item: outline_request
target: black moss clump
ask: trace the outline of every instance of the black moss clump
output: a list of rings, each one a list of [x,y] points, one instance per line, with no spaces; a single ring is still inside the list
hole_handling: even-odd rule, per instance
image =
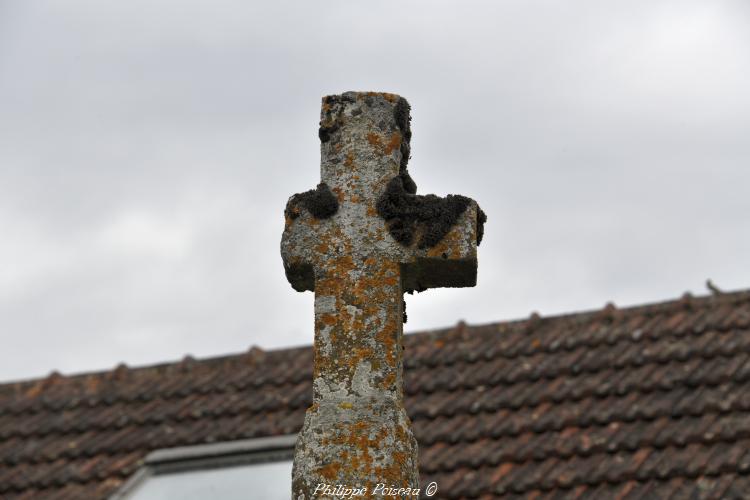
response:
[[[385,192],[378,201],[377,206],[378,214],[385,219],[390,233],[399,243],[408,246],[412,244],[418,229],[422,230],[418,248],[422,249],[432,247],[442,240],[469,205],[470,199],[460,195],[449,195],[444,198],[433,195],[417,195],[407,191],[402,177],[398,176],[390,180]]]
[[[333,125],[329,126],[320,126],[318,134],[321,142],[324,143],[328,142],[331,138],[332,134],[337,131],[339,127],[338,123],[334,123]]]
[[[319,183],[316,189],[293,195],[288,202],[285,211],[285,216],[295,220],[299,215],[299,206],[306,208],[315,218],[324,219],[331,217],[338,211],[338,200],[326,183]]]
[[[403,314],[402,320],[403,324],[406,324],[408,319],[406,311],[406,304],[405,300],[402,300],[403,304],[403,310],[402,308]]]
[[[487,221],[487,217],[485,213],[482,209],[478,207],[477,218],[477,245],[479,246],[483,238],[484,232],[484,225]]]
[[[409,175],[408,171],[404,170],[403,172],[399,174],[399,178],[401,179],[403,187],[406,193],[414,195],[417,191],[417,185]]]
[[[411,128],[411,123],[410,106],[407,100],[400,96],[394,109],[394,119],[402,134],[402,139],[400,150],[401,154],[400,173],[409,177],[406,171],[408,162],[410,158],[410,140],[412,135]]]
[[[471,200],[461,195],[449,195],[444,198],[433,195],[416,195],[417,185],[409,174],[407,167],[410,157],[411,123],[410,106],[407,100],[400,96],[394,108],[394,119],[402,135],[401,148],[401,162],[399,168],[399,175],[390,181],[377,203],[378,214],[386,220],[390,233],[398,242],[407,246],[412,244],[417,233],[421,234],[418,244],[419,249],[432,247],[442,240],[466,209]],[[482,241],[486,214],[479,208],[477,215],[477,245]]]
[[[314,291],[314,271],[312,265],[308,264],[293,264],[289,266],[285,266],[285,272],[287,279],[294,289],[299,292],[308,291]]]
[[[404,137],[408,142],[411,138],[411,130],[410,125],[411,121],[410,110],[410,106],[406,98],[400,97],[397,102],[394,112],[394,117],[398,126],[401,130]]]

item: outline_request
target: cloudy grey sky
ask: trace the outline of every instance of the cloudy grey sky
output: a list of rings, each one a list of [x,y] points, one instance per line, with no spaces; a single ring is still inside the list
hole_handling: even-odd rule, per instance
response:
[[[351,90],[393,91],[409,98],[413,109],[412,173],[422,193],[459,193],[475,197],[489,215],[476,289],[433,290],[407,299],[410,331],[453,325],[460,319],[477,323],[603,307],[608,300],[623,305],[673,298],[688,290],[702,295],[706,277],[727,289],[750,288],[750,139],[750,4],[741,0],[612,1],[380,2],[117,1],[0,1],[0,380],[111,368],[121,360],[130,365],[239,352],[255,344],[268,348],[312,343],[312,293],[296,294],[285,280],[278,248],[287,196],[313,187],[319,179],[317,125],[321,95]]]

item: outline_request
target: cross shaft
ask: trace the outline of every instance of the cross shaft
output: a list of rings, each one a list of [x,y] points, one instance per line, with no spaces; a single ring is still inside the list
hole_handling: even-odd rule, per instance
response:
[[[463,197],[419,197],[406,169],[409,152],[409,107],[405,100],[392,94],[350,92],[324,98],[321,115],[321,183],[317,189],[290,198],[286,211],[286,222],[281,248],[288,280],[296,290],[315,290],[315,358],[312,407],[308,409],[296,448],[293,475],[293,496],[296,500],[323,497],[314,491],[318,484],[342,484],[349,487],[367,487],[371,493],[378,482],[399,487],[418,488],[417,448],[403,404],[402,343],[403,292],[439,286],[474,286],[476,278],[476,245],[484,217],[474,201]]]

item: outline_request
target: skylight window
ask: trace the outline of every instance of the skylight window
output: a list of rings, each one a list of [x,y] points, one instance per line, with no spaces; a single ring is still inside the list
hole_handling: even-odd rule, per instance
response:
[[[196,500],[214,499],[231,500],[245,500],[249,498],[261,498],[271,500],[287,500],[291,493],[291,477],[293,449],[296,436],[275,437],[159,450],[149,454],[143,467],[111,500],[163,500],[167,499]]]

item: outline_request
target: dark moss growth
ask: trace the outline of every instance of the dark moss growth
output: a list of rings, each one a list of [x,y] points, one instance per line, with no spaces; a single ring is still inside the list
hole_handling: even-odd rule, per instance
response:
[[[410,125],[411,121],[410,110],[410,106],[407,100],[401,97],[398,100],[394,110],[394,117],[404,137],[409,142],[411,138],[411,130]]]
[[[417,186],[406,170],[399,174],[399,178],[401,179],[404,190],[409,194],[416,194],[417,190]]]
[[[308,264],[294,264],[289,266],[285,266],[285,273],[288,281],[296,291],[314,291],[314,271],[312,265]]]
[[[487,217],[485,213],[482,209],[478,207],[477,218],[477,245],[479,246],[483,238],[484,232],[484,225],[487,221]]]
[[[326,183],[319,183],[316,189],[293,195],[288,202],[285,211],[285,216],[295,220],[299,215],[299,206],[306,208],[315,218],[322,219],[328,218],[334,215],[338,209],[338,200]]]
[[[325,143],[329,141],[333,133],[337,131],[340,126],[336,123],[332,124],[334,125],[328,126],[320,126],[318,135],[321,142]]]
[[[394,109],[394,119],[401,132],[403,140],[402,140],[400,149],[401,153],[400,174],[408,176],[406,171],[408,162],[410,158],[410,140],[412,135],[410,123],[411,123],[410,106],[407,100],[401,97],[398,100]],[[416,193],[416,187],[413,192]]]
[[[423,232],[417,246],[421,249],[432,247],[441,241],[468,206],[471,200],[461,195],[449,195],[444,198],[433,195],[416,195],[406,190],[402,176],[398,176],[390,181],[385,192],[378,201],[377,206],[378,214],[386,220],[391,235],[400,243],[408,246],[412,244],[418,228]]]
[[[407,319],[408,319],[406,311],[406,304],[405,300],[402,300],[403,304],[403,309],[402,307],[403,314],[402,321],[405,325],[407,323]]]

